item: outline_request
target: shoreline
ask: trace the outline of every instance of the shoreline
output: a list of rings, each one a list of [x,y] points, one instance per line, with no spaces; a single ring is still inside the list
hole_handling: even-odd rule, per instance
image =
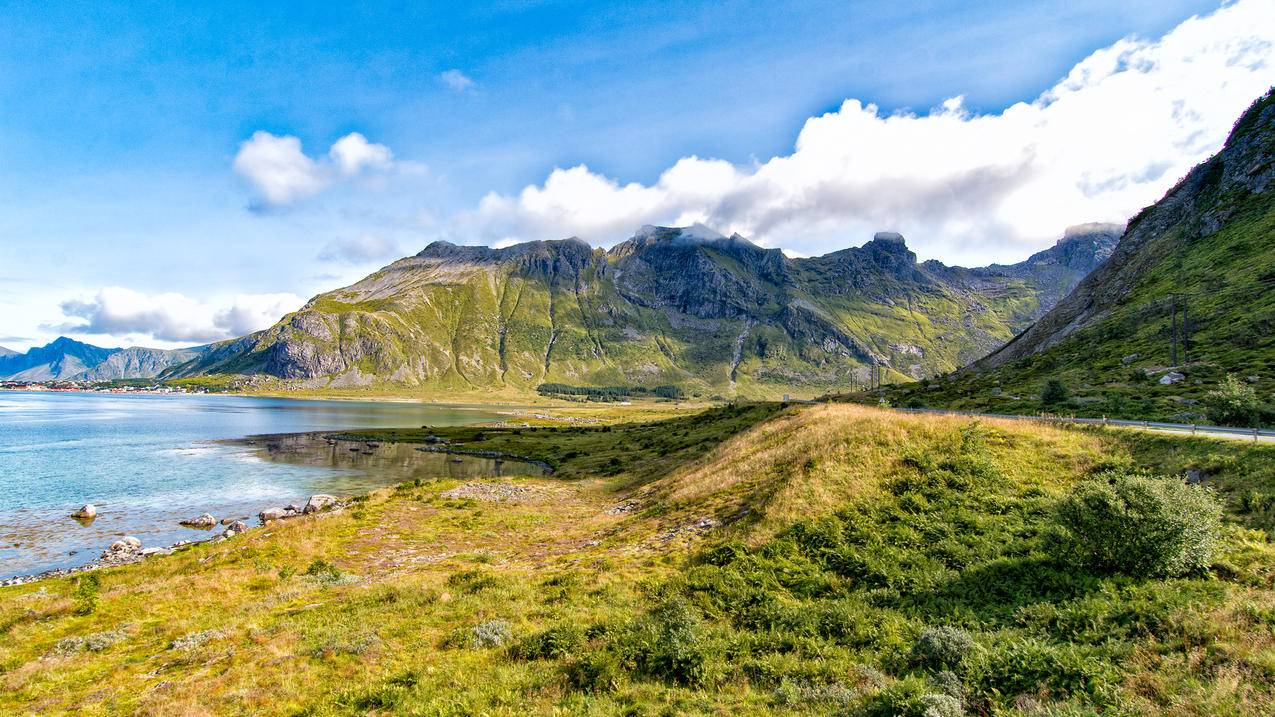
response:
[[[217,526],[211,529],[212,534],[204,538],[179,540],[169,544],[144,548],[122,560],[108,561],[109,548],[96,558],[77,566],[52,568],[37,572],[20,574],[0,579],[0,588],[28,584],[47,579],[55,579],[103,569],[142,562],[152,557],[168,555],[201,544],[222,542],[231,538],[225,535],[225,526]],[[209,440],[212,444],[248,446],[265,449],[264,444],[271,440],[303,437],[319,440],[355,443],[367,443],[369,439],[352,434],[329,431],[296,431],[292,432],[253,434],[237,438]],[[544,478],[555,474],[552,466],[542,460],[495,451],[481,451],[430,446],[414,446],[414,450],[424,453],[447,454],[528,464],[542,469]],[[332,509],[308,514],[300,513],[283,516],[275,520],[261,521],[260,514],[274,506],[263,508],[256,515],[257,524],[248,526],[247,530],[235,534],[259,529],[279,520],[290,520],[298,518],[339,514],[351,502],[393,485],[388,484],[350,495],[338,497],[336,506]],[[382,444],[413,445],[409,442],[398,442],[379,440]],[[438,476],[436,480],[444,480],[447,476]],[[120,539],[132,536],[123,535]]]
[[[210,537],[194,540],[181,540],[165,546],[155,546],[138,550],[115,560],[107,559],[112,551],[108,548],[97,558],[83,565],[64,568],[55,568],[36,573],[17,575],[0,580],[0,588],[29,584],[47,579],[53,579],[110,568],[136,564],[155,557],[164,557],[199,545],[223,542],[248,532],[265,528],[271,523],[310,517],[338,515],[352,502],[364,494],[338,498],[333,508],[307,514],[299,513],[262,522],[258,516],[259,525],[248,526],[245,531],[238,531],[226,536],[227,525],[220,533],[213,529]]]

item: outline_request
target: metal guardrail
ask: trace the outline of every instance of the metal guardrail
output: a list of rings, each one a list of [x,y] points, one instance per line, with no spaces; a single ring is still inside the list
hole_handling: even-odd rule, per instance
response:
[[[1275,430],[1270,429],[1229,427],[1195,424],[1187,424],[1119,419],[1071,417],[1063,416],[983,413],[923,408],[893,408],[903,412],[1004,419],[1086,424],[1091,425],[1110,425],[1134,427],[1148,429],[1174,430],[1188,432],[1193,435],[1204,434],[1225,435],[1241,438],[1252,438],[1255,442],[1260,437],[1275,437]]]

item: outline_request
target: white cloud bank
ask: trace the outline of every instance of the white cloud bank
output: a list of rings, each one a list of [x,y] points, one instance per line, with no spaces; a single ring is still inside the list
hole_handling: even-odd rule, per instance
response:
[[[240,336],[269,326],[285,314],[301,307],[305,303],[302,298],[289,293],[265,294],[238,294],[221,301],[201,302],[178,293],[146,294],[122,287],[105,287],[90,299],[64,301],[60,308],[69,321],[46,329],[69,333],[143,337],[165,342],[181,342],[196,344]]]
[[[265,131],[257,131],[241,145],[232,166],[255,190],[262,207],[279,207],[289,205],[317,194],[342,181],[384,174],[396,169],[413,169],[411,165],[396,163],[389,147],[368,141],[364,135],[356,132],[345,135],[332,144],[326,158],[312,159],[303,152],[300,139],[294,136],[277,136]]]
[[[621,183],[580,166],[554,170],[541,185],[529,185],[515,196],[488,194],[475,210],[458,215],[452,226],[456,237],[486,242],[578,236],[599,244],[626,238],[639,224],[707,224],[726,233],[738,232],[764,243],[821,252],[861,243],[876,230],[899,230],[920,255],[970,264],[1017,259],[1054,241],[1068,225],[1089,221],[1122,221],[1157,199],[1191,167],[1219,149],[1238,114],[1275,82],[1275,4],[1267,0],[1242,0],[1203,17],[1189,18],[1159,40],[1126,38],[1085,58],[1061,81],[1033,101],[1014,105],[997,114],[973,114],[957,96],[924,115],[884,115],[876,106],[849,99],[836,111],[806,120],[792,154],[745,167],[693,156],[679,160],[653,184]]]

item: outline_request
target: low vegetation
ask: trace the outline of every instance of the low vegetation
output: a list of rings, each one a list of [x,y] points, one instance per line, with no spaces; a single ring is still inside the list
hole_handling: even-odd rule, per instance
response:
[[[525,491],[504,502],[446,498],[455,482],[411,483],[372,494],[344,513],[292,522],[133,566],[96,572],[92,583],[65,578],[0,590],[0,713],[365,715],[370,714],[825,714],[892,715],[1271,714],[1275,706],[1275,552],[1268,539],[1275,499],[1275,448],[1102,429],[902,414],[851,405],[735,405],[661,420],[595,426],[487,427],[368,432],[383,440],[446,441],[446,449],[506,451],[550,462],[557,475],[516,480]]]

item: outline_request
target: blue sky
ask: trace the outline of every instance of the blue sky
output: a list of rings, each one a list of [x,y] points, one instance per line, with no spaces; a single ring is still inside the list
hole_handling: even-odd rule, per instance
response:
[[[744,229],[763,243],[809,254],[862,243],[873,223],[890,222],[924,235],[908,238],[922,256],[966,263],[1021,258],[1048,238],[1006,215],[976,237],[963,216],[911,226],[907,207],[886,215],[819,206],[804,225],[789,216],[753,216],[687,201],[664,175],[683,158],[723,160],[739,173],[722,192],[734,192],[771,158],[795,155],[794,143],[825,112],[847,118],[846,99],[875,104],[878,117],[910,112],[921,119],[959,95],[961,123],[1039,99],[1092,53],[1131,36],[1156,40],[1217,2],[1070,2],[536,3],[429,4],[407,10],[400,4],[296,4],[0,3],[0,337],[0,344],[21,349],[79,325],[82,337],[102,343],[188,344],[249,329],[300,298],[340,285],[435,238],[490,243],[578,234],[600,245],[617,240],[622,222],[701,217],[725,230]],[[273,202],[259,166],[238,160],[256,134],[300,142],[282,161],[311,161],[313,187]],[[374,157],[346,173],[329,146],[357,131]],[[576,202],[605,208],[614,222],[577,222]],[[1271,78],[1265,64],[1251,68],[1236,96]],[[637,190],[661,189],[659,202]],[[584,165],[575,176],[553,172]]]

